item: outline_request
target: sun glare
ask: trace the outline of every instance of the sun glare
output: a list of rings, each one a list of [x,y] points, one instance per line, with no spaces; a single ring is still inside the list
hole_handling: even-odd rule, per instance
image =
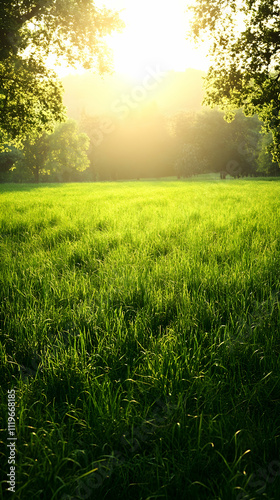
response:
[[[162,72],[171,70],[180,72],[190,68],[207,71],[209,64],[207,43],[197,48],[186,38],[189,27],[190,13],[185,11],[190,0],[146,0],[94,0],[95,5],[99,8],[103,7],[119,11],[121,19],[126,23],[123,31],[106,37],[106,41],[113,54],[113,68],[115,72],[135,81],[143,80],[152,71]],[[84,73],[82,66],[78,69],[69,68],[62,63],[61,66],[55,65],[51,56],[48,62],[50,67],[54,68],[60,77],[70,74]]]
[[[124,21],[126,26],[123,32],[107,37],[107,42],[113,51],[115,71],[135,79],[143,78],[148,70],[152,66],[165,70],[185,71],[188,67],[206,70],[208,63],[206,57],[206,50],[196,49],[186,39],[186,33],[188,29],[188,18],[189,14],[185,12],[187,4],[186,0],[179,0],[175,2],[171,0],[137,0],[133,1],[115,0],[114,9],[123,8],[120,16]]]

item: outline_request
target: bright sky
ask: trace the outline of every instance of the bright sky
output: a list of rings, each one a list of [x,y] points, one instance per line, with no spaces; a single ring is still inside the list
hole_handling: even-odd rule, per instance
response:
[[[206,58],[207,49],[195,49],[193,44],[185,39],[188,28],[188,21],[190,14],[185,12],[189,0],[104,0],[99,3],[117,10],[124,9],[120,15],[127,26],[122,33],[111,36],[107,40],[114,52],[115,67],[116,71],[132,76],[140,76],[145,71],[145,67],[151,65],[158,65],[166,70],[183,71],[189,67],[206,70],[209,64]]]
[[[188,29],[188,21],[190,14],[185,12],[189,0],[94,0],[97,7],[105,7],[118,11],[122,10],[120,16],[127,26],[122,33],[117,33],[106,38],[107,43],[113,51],[115,71],[128,77],[136,79],[141,78],[146,74],[148,68],[159,68],[165,70],[185,71],[188,67],[207,71],[209,63],[206,57],[207,48],[196,49],[192,43],[186,40],[186,36]]]

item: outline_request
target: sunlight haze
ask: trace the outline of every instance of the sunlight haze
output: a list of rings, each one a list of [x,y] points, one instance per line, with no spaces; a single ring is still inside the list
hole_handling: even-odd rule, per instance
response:
[[[126,75],[141,78],[149,66],[158,65],[165,70],[183,71],[189,67],[206,71],[208,64],[206,57],[206,49],[195,49],[191,42],[186,40],[186,35],[189,27],[188,22],[190,14],[185,12],[187,3],[183,1],[172,2],[171,0],[148,0],[136,1],[120,0],[114,2],[114,7],[118,9],[124,9],[120,14],[126,25],[123,32],[107,37],[108,45],[113,49],[115,70]]]
[[[191,41],[186,40],[189,25],[190,13],[185,12],[189,2],[182,0],[173,1],[169,0],[133,0],[98,0],[94,2],[99,9],[103,7],[120,11],[120,16],[126,25],[123,31],[106,37],[106,42],[112,51],[114,71],[134,80],[142,80],[147,73],[147,69],[157,67],[165,71],[184,71],[188,68],[192,68],[207,71],[209,64],[207,57],[208,50],[207,46],[196,48]],[[62,67],[56,68],[60,76],[65,76],[70,73],[74,74],[78,72],[72,68]]]

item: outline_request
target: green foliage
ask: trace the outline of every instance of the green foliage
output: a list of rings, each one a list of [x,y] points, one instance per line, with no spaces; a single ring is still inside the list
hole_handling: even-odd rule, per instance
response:
[[[17,162],[16,166],[16,170],[20,170],[22,174],[28,170],[34,175],[34,180],[37,184],[39,181],[39,173],[45,170],[45,164],[47,160],[49,152],[49,136],[45,133],[33,140],[25,141],[23,150],[22,151],[22,158]]]
[[[190,143],[185,143],[183,146],[181,151],[175,163],[174,167],[178,177],[189,177],[193,175],[197,175],[203,173],[207,170],[207,160],[201,156],[201,151],[197,146]]]
[[[263,136],[259,153],[258,158],[258,171],[267,175],[276,176],[280,175],[279,166],[278,162],[273,161],[273,156],[271,150],[273,147],[273,138],[271,133],[270,133]]]
[[[21,153],[16,148],[12,146],[4,145],[4,149],[0,154],[0,175],[6,173],[13,168],[16,161],[18,161],[21,156]]]
[[[260,132],[261,125],[257,117],[249,118],[245,118],[241,112],[238,112],[234,121],[228,124],[224,119],[223,114],[217,110],[209,110],[199,113],[189,113],[181,112],[172,119],[172,128],[178,150],[182,151],[181,158],[177,164],[177,171],[181,176],[183,171],[188,172],[192,175],[201,173],[205,171],[212,172],[220,172],[224,175],[228,174],[237,177],[252,174],[256,171],[257,154],[258,146],[261,137]]]
[[[194,15],[192,33],[197,40],[205,34],[212,42],[210,53],[212,63],[206,79],[206,93],[205,103],[212,106],[218,105],[227,112],[229,119],[232,119],[232,110],[242,108],[247,116],[258,114],[262,120],[267,131],[271,131],[273,135],[274,149],[273,153],[275,159],[280,157],[280,110],[278,96],[280,89],[279,77],[280,73],[279,56],[279,48],[280,32],[279,25],[280,7],[279,2],[272,0],[248,0],[244,2],[238,2],[234,0],[196,0],[193,7]]]
[[[79,132],[78,125],[75,120],[68,120],[68,121],[57,126],[53,134],[49,138],[49,152],[47,160],[45,164],[45,168],[53,173],[55,173],[60,181],[67,181],[71,179],[71,175],[76,171],[82,172],[88,168],[90,163],[86,152],[89,147],[89,137],[84,133]]]
[[[105,500],[162,498],[168,500],[228,500],[264,498],[277,499],[279,495],[280,359],[279,313],[280,261],[280,182],[245,180],[222,182],[216,178],[212,181],[102,183],[82,184],[1,186],[0,209],[1,254],[0,293],[0,407],[3,432],[0,467],[0,497],[7,497],[7,393],[13,387],[16,392],[16,499],[65,500],[71,498]]]
[[[202,112],[181,112],[165,119],[156,109],[150,108],[144,112],[132,113],[124,119],[120,120],[111,117],[91,116],[84,113],[82,117],[80,126],[88,135],[90,139],[89,155],[93,180],[110,180],[130,178],[163,177],[173,175],[175,170],[178,176],[188,176],[206,172],[224,172],[235,177],[250,175],[256,172],[257,151],[260,138],[261,124],[257,117],[246,118],[241,112],[237,112],[235,120],[231,123],[225,121],[222,113],[216,110],[209,110]]]
[[[19,146],[23,138],[27,136],[34,137],[41,134],[44,130],[51,131],[57,121],[65,120],[64,109],[62,102],[62,86],[58,81],[54,73],[45,68],[43,64],[30,57],[27,61],[18,57],[14,57],[0,62],[0,145],[6,142],[13,142]]]
[[[85,171],[89,165],[89,161],[86,153],[89,146],[89,139],[87,135],[79,131],[78,124],[73,120],[69,120],[65,123],[59,124],[51,135],[44,133],[38,138],[31,140],[25,141],[22,151],[22,157],[16,164],[16,169],[14,173],[14,179],[23,179],[26,181],[31,181],[28,177],[28,171],[32,173],[34,181],[38,183],[40,178],[49,177],[53,180],[58,181],[66,181],[73,180],[73,175],[77,172]]]
[[[28,49],[29,56],[36,59],[45,59],[49,55],[55,55],[58,59],[62,58],[71,65],[78,63],[88,67],[93,66],[98,60],[100,68],[106,66],[106,52],[103,38],[114,30],[123,28],[123,24],[120,20],[117,13],[107,9],[98,9],[91,0],[23,0],[19,2],[15,0],[1,0],[0,48],[0,60],[6,60]]]
[[[258,175],[262,172],[276,175],[275,169],[265,170],[260,166],[262,144],[261,124],[257,117],[245,117],[240,110],[232,123],[224,121],[223,113],[216,110],[209,110],[198,113],[181,112],[167,119],[154,110],[144,112],[135,113],[125,119],[112,121],[111,117],[83,115],[79,127],[87,135],[79,133],[76,121],[70,121],[57,127],[53,134],[43,135],[38,139],[25,141],[24,158],[17,164],[17,169],[9,176],[10,180],[22,181],[26,172],[26,182],[31,180],[28,170],[32,172],[35,180],[39,178],[45,182],[70,181],[87,181],[165,177],[174,175],[174,170],[179,177],[195,175],[205,172],[213,173],[220,172],[222,177],[229,175],[236,178],[251,175]]]
[[[48,56],[55,56],[72,65],[79,63],[86,67],[98,66],[100,71],[108,70],[108,54],[103,42],[104,36],[116,29],[120,29],[122,25],[118,18],[117,14],[111,11],[97,9],[91,0],[24,0],[20,2],[13,0],[3,0],[1,4],[0,19],[0,144],[12,140],[19,142],[32,134],[41,134],[44,130],[51,131],[56,121],[62,121],[64,117],[64,108],[62,104],[62,88],[54,73],[47,68],[46,61]]]

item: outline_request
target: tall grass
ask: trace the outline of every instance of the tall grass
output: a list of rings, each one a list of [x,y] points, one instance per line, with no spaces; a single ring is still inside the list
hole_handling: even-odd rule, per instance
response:
[[[224,182],[143,182],[1,187],[1,311],[1,429],[7,430],[7,390],[15,387],[17,403],[17,447],[16,470],[17,494],[7,492],[7,433],[3,432],[0,493],[4,498],[57,500],[64,499],[232,499],[279,498],[280,373],[279,297],[280,269],[280,183],[262,180]]]

